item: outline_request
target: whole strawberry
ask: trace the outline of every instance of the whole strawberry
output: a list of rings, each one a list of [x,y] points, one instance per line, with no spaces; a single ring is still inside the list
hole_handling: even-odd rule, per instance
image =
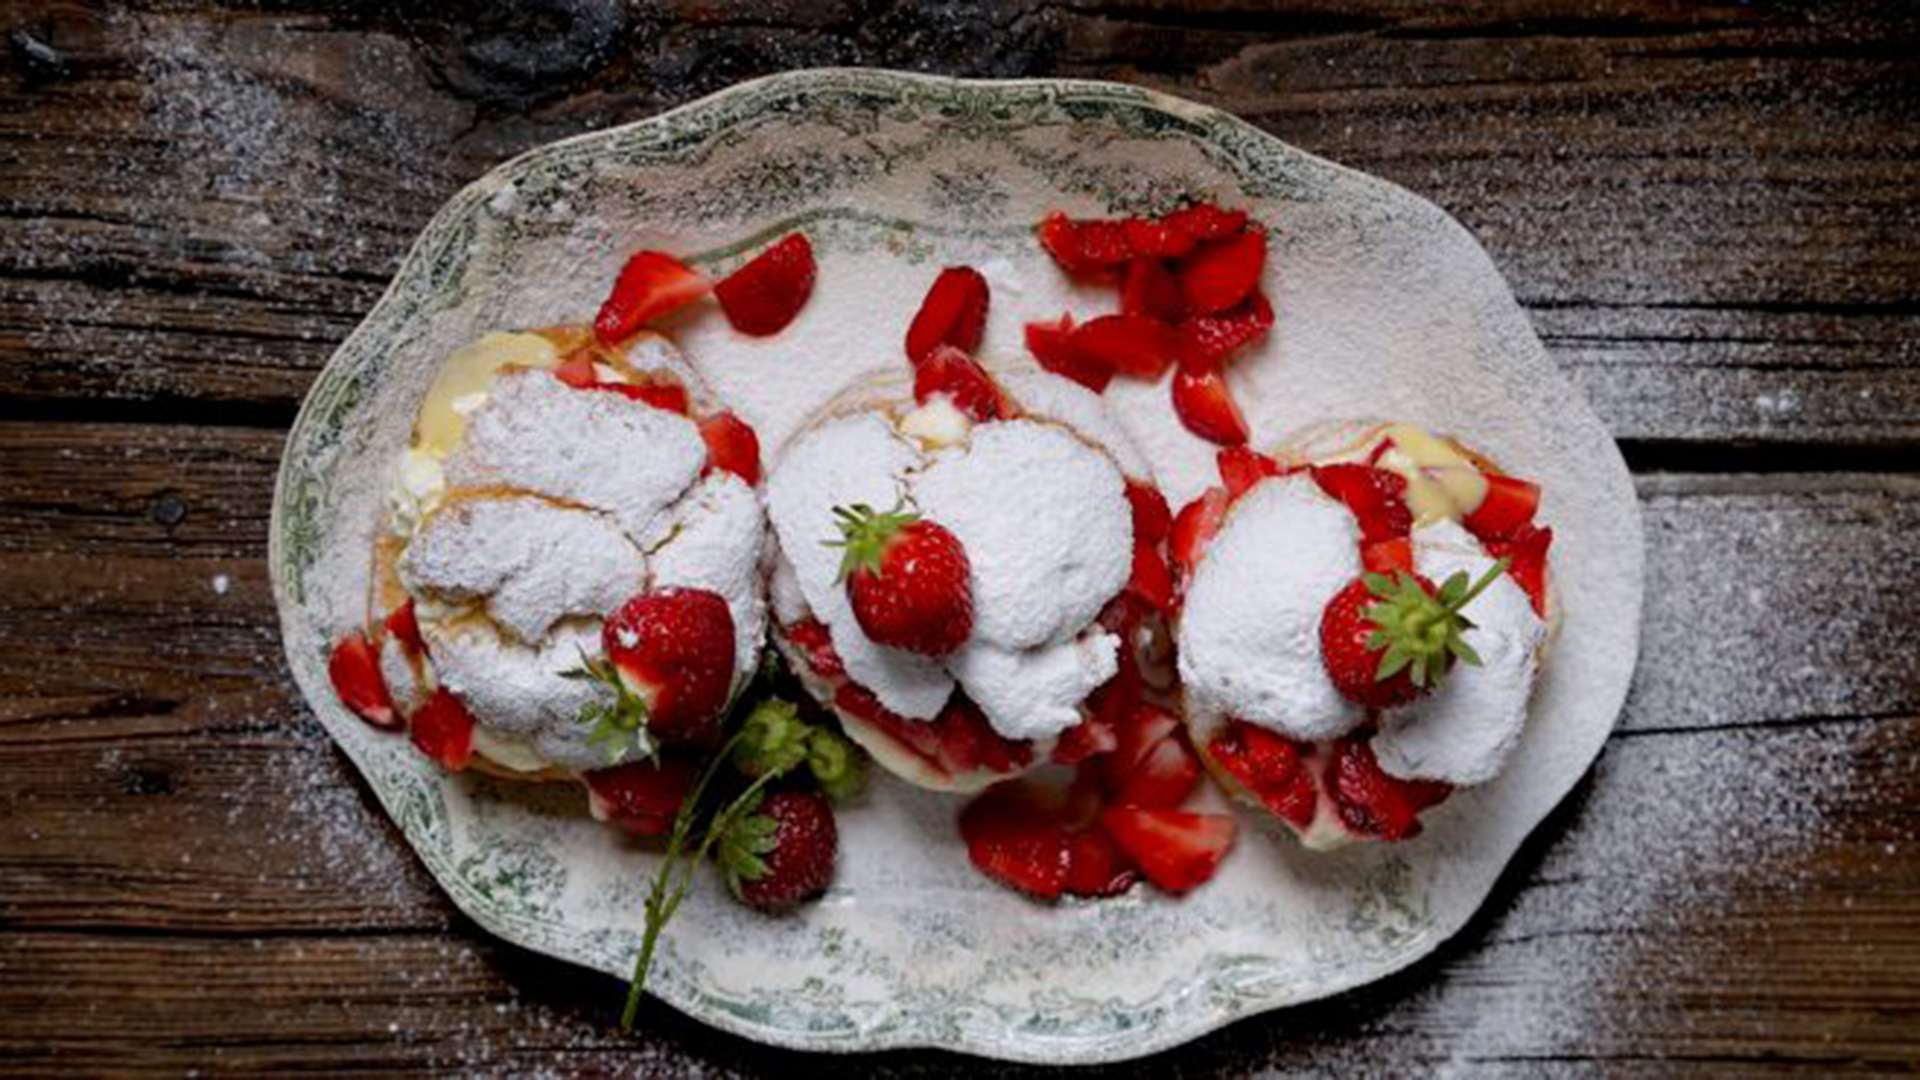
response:
[[[940,656],[956,651],[970,635],[973,618],[968,559],[960,540],[944,527],[908,512],[876,513],[869,505],[834,508],[843,537],[829,544],[845,548],[841,572],[855,616],[868,637],[877,643],[925,655]]]
[[[810,790],[781,790],[766,796],[754,811],[736,820],[719,841],[717,860],[732,893],[744,903],[770,912],[788,908],[825,890],[831,879],[837,848],[837,831],[828,799],[821,793]]]
[[[736,635],[727,602],[711,590],[667,588],[634,596],[607,618],[601,634],[606,660],[587,659],[584,667],[567,674],[599,682],[613,691],[613,699],[591,709],[595,741],[609,744],[616,761],[630,744],[646,750],[649,740],[665,745],[702,745],[712,742],[731,691]]]
[[[1454,573],[1438,591],[1425,577],[1403,572],[1393,574],[1367,573],[1347,585],[1324,607],[1320,630],[1323,665],[1342,696],[1368,709],[1386,709],[1407,704],[1438,686],[1456,660],[1477,666],[1482,661],[1463,636],[1474,625],[1461,610],[1505,570],[1504,559],[1472,585],[1465,571]]]

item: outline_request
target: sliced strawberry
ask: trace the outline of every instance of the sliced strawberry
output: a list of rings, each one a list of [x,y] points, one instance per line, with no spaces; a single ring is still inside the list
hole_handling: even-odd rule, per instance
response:
[[[1032,760],[1032,743],[1007,739],[994,730],[977,705],[963,693],[956,691],[931,723],[937,736],[940,761],[949,773],[959,773],[982,770],[999,773],[1010,773],[1023,768]]]
[[[1176,324],[1186,315],[1186,304],[1179,282],[1160,259],[1151,257],[1137,257],[1130,262],[1122,289],[1121,308],[1124,314],[1144,316],[1168,325]]]
[[[1540,488],[1533,483],[1510,476],[1489,473],[1484,475],[1488,486],[1479,507],[1463,518],[1461,524],[1471,533],[1483,541],[1514,538],[1531,525],[1539,504]]]
[[[1229,504],[1228,493],[1222,488],[1209,488],[1182,509],[1173,523],[1169,541],[1169,556],[1183,589],[1207,544],[1222,525]]]
[[[1072,350],[1089,361],[1119,373],[1149,380],[1159,377],[1175,360],[1175,344],[1172,332],[1163,322],[1141,315],[1118,314],[1099,317],[1073,328],[1067,343]]]
[[[1224,484],[1230,501],[1236,501],[1262,479],[1284,475],[1286,471],[1273,458],[1243,446],[1225,447],[1216,454],[1217,468]]]
[[[1264,266],[1266,243],[1265,232],[1250,230],[1226,238],[1205,243],[1182,262],[1179,274],[1180,285],[1188,306],[1194,312],[1204,314],[1223,311],[1238,304],[1252,292],[1259,281]]]
[[[1119,222],[1100,220],[1075,221],[1056,211],[1043,219],[1038,228],[1040,242],[1061,268],[1071,275],[1082,276],[1098,275],[1129,259],[1132,253],[1124,228]]]
[[[1068,833],[1066,837],[1067,870],[1063,884],[1065,892],[1084,897],[1109,897],[1125,893],[1138,878],[1138,874],[1118,844],[1098,825]]]
[[[969,267],[960,266],[945,268],[935,280],[910,326],[905,341],[906,354],[911,362],[918,364],[938,345],[947,345],[970,354],[977,350],[983,334],[989,299],[989,284],[979,272]]]
[[[751,427],[730,412],[720,412],[700,422],[699,429],[708,451],[708,460],[711,467],[734,474],[750,485],[757,484],[761,475],[757,435]]]
[[[965,353],[949,345],[935,345],[917,366],[914,381],[915,400],[923,405],[935,394],[946,394],[956,408],[976,421],[982,422],[1010,418],[1012,410],[1002,391],[986,370]]]
[[[409,656],[418,657],[425,654],[426,648],[417,620],[413,598],[409,598],[389,614],[384,623],[385,632],[397,640]]]
[[[1420,833],[1419,813],[1446,798],[1452,788],[1437,781],[1407,781],[1387,775],[1379,766],[1370,744],[1352,736],[1336,741],[1327,768],[1327,784],[1340,817],[1352,831],[1390,841],[1409,838]]]
[[[1361,550],[1362,565],[1367,572],[1380,573],[1390,573],[1394,571],[1412,572],[1415,568],[1411,538],[1406,535],[1363,543]]]
[[[1155,486],[1129,478],[1126,487],[1126,494],[1129,501],[1136,543],[1144,540],[1148,543],[1156,543],[1167,536],[1171,527],[1171,513],[1165,497]]]
[[[1163,613],[1171,607],[1174,593],[1174,581],[1165,557],[1155,544],[1136,542],[1134,546],[1133,563],[1127,589]]]
[[[1228,723],[1208,746],[1215,761],[1244,788],[1271,811],[1302,830],[1312,825],[1318,799],[1315,778],[1305,759],[1307,747],[1262,728],[1236,720]]]
[[[785,632],[789,641],[801,649],[813,671],[822,678],[835,679],[845,675],[845,668],[832,643],[830,632],[825,625],[817,620],[808,618],[786,627]]]
[[[612,346],[630,337],[645,326],[705,295],[711,287],[706,278],[669,255],[653,251],[641,251],[630,258],[621,271],[612,290],[597,314],[594,325],[595,338],[604,346]]]
[[[939,733],[930,722],[911,720],[889,711],[870,690],[856,683],[846,683],[836,690],[834,696],[835,707],[872,725],[900,745],[943,771]]]
[[[1186,892],[1210,879],[1234,842],[1237,824],[1231,816],[1192,813],[1169,809],[1134,807],[1110,807],[1101,814],[1101,825],[1155,886],[1170,892]]]
[[[1225,311],[1186,318],[1176,326],[1178,357],[1182,370],[1197,374],[1220,369],[1236,350],[1264,336],[1272,326],[1274,319],[1273,309],[1263,294],[1256,289],[1241,302]]]
[[[1130,218],[1122,222],[1122,229],[1130,251],[1137,257],[1178,258],[1191,252],[1200,239],[1192,232],[1169,223],[1168,219]]]
[[[1103,393],[1113,377],[1112,369],[1095,362],[1080,353],[1071,343],[1074,322],[1070,315],[1064,315],[1053,323],[1028,323],[1025,329],[1026,342],[1031,356],[1046,370],[1079,383],[1096,393]]]
[[[553,369],[553,373],[557,379],[569,386],[578,389],[586,389],[600,380],[595,365],[595,358],[590,350],[582,349],[572,354]]]
[[[1507,558],[1511,561],[1507,572],[1529,597],[1536,613],[1544,617],[1546,611],[1547,591],[1547,556],[1553,537],[1553,529],[1536,527],[1530,524],[1522,527],[1516,536],[1507,540],[1488,540],[1483,543],[1488,553],[1496,558]]]
[[[1114,749],[1118,742],[1117,735],[1112,724],[1096,713],[1062,733],[1056,742],[1050,759],[1059,765],[1074,765]]]
[[[1180,727],[1179,719],[1164,710],[1148,704],[1139,704],[1129,714],[1119,718],[1117,729],[1117,744],[1114,751],[1099,761],[1104,788],[1111,794],[1119,793],[1160,743],[1176,735]]]
[[[387,687],[380,670],[377,652],[362,631],[356,631],[341,638],[335,645],[329,660],[328,673],[336,694],[347,707],[372,725],[386,729],[395,729],[400,725]]]
[[[1405,501],[1406,485],[1405,478],[1389,470],[1356,464],[1316,466],[1311,473],[1323,492],[1344,504],[1355,517],[1361,530],[1363,544],[1407,536],[1412,527],[1412,515]]]
[[[676,816],[701,771],[693,761],[678,757],[664,757],[657,760],[639,761],[608,768],[587,771],[584,775],[594,816],[599,820],[608,821],[638,836],[662,836],[671,831]]]
[[[1208,202],[1202,202],[1167,215],[1162,220],[1168,227],[1184,232],[1198,240],[1215,240],[1230,236],[1241,231],[1247,223],[1247,213],[1237,210],[1228,211]]]
[[[1197,436],[1222,445],[1245,444],[1250,433],[1239,408],[1232,396],[1224,376],[1216,372],[1194,375],[1183,370],[1176,373],[1172,382],[1172,401],[1175,412],[1186,428]]]
[[[1180,806],[1199,785],[1201,765],[1180,732],[1176,730],[1149,749],[1114,795],[1114,803],[1118,805],[1171,808]]]
[[[986,875],[1011,887],[1045,899],[1057,898],[1065,885],[1069,868],[1069,850],[1064,829],[1029,795],[1024,785],[1012,783],[994,787],[974,799],[961,812],[958,823],[972,863]]]
[[[811,294],[816,276],[816,266],[811,245],[805,234],[796,232],[788,235],[713,287],[714,292],[731,325],[741,333],[756,336],[767,336],[784,329],[796,316]]]
[[[411,717],[410,731],[412,743],[423,753],[451,771],[459,771],[466,768],[472,757],[475,721],[462,702],[442,686]]]
[[[594,382],[585,389],[616,393],[631,400],[642,402],[657,408],[684,416],[689,414],[690,402],[688,392],[681,386],[663,382],[636,383],[613,382]]]

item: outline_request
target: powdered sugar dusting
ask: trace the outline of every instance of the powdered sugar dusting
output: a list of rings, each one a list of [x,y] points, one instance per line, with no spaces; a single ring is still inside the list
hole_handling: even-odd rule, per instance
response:
[[[759,496],[744,481],[729,473],[715,471],[704,478],[685,498],[672,515],[679,524],[670,539],[652,554],[652,588],[677,586],[710,590],[726,599],[732,619],[736,649],[734,668],[737,686],[756,667],[765,632],[766,602],[761,581],[767,539]]]

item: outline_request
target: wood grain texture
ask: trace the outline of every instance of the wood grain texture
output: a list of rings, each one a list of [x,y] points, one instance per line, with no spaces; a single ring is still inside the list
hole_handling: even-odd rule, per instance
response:
[[[1063,75],[1127,79],[1220,105],[1302,147],[1400,182],[1449,209],[1486,243],[1553,351],[1613,426],[1637,469],[1651,546],[1644,654],[1619,731],[1586,781],[1534,836],[1465,933],[1410,971],[1332,1001],[1253,1020],[1117,1073],[1158,1076],[1281,1071],[1339,1075],[1897,1071],[1920,1066],[1920,635],[1902,589],[1920,558],[1920,16],[1902,4],[1681,4],[1642,0],[1534,0],[1467,9],[1397,0],[1090,4],[536,0],[526,5],[107,5],[62,0],[0,5],[0,578],[0,1046],[0,1074],[163,1072],[748,1075],[816,1068],[910,1077],[971,1064],[936,1052],[805,1060],[719,1034],[655,1006],[633,1038],[610,1031],[616,984],[494,941],[451,910],[286,678],[263,559],[272,480],[285,430],[311,377],[378,295],[416,231],[450,193],[510,154],[562,135],[642,117],[753,75],[810,64],[873,64],[982,76]]]

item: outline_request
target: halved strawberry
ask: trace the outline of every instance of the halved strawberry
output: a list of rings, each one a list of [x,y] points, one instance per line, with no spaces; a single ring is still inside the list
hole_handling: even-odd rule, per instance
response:
[[[1273,309],[1263,294],[1256,289],[1237,305],[1218,313],[1190,316],[1176,326],[1179,362],[1183,370],[1198,373],[1219,369],[1236,350],[1264,336],[1272,326],[1274,319]]]
[[[1236,501],[1262,479],[1284,475],[1286,471],[1273,458],[1243,446],[1234,446],[1221,449],[1216,456],[1217,469],[1225,486],[1230,501]]]
[[[1135,256],[1176,258],[1189,254],[1197,244],[1199,239],[1194,233],[1169,223],[1167,219],[1129,218],[1122,222],[1122,229],[1130,250]]]
[[[570,355],[553,369],[554,376],[566,385],[578,389],[585,389],[599,381],[593,353],[587,349],[580,349]]]
[[[1065,892],[1086,897],[1109,897],[1125,893],[1138,878],[1138,874],[1119,845],[1098,824],[1066,834],[1067,870],[1063,884]]]
[[[1317,806],[1317,787],[1313,773],[1305,759],[1307,747],[1260,727],[1236,720],[1229,722],[1207,747],[1219,766],[1272,812],[1304,830],[1311,825]]]
[[[1101,825],[1155,886],[1171,892],[1186,892],[1210,879],[1234,842],[1237,824],[1231,816],[1193,813],[1169,809],[1134,807],[1110,807],[1101,814]]]
[[[1141,315],[1119,314],[1100,316],[1071,330],[1067,343],[1074,352],[1088,361],[1127,375],[1148,380],[1158,378],[1174,361],[1176,348],[1172,331],[1163,322]]]
[[[935,394],[947,394],[956,408],[976,421],[982,422],[1010,418],[1012,410],[1002,391],[985,369],[965,353],[950,345],[938,344],[916,366],[914,382],[915,401],[923,405]]]
[[[390,613],[384,623],[385,632],[397,640],[409,656],[418,657],[426,653],[425,643],[418,625],[413,598],[409,598]]]
[[[1063,315],[1053,323],[1028,323],[1024,329],[1028,350],[1040,366],[1046,370],[1079,383],[1096,393],[1104,392],[1114,374],[1113,369],[1094,362],[1079,352],[1071,343],[1075,323],[1070,315]]]
[[[761,476],[757,435],[751,427],[730,412],[720,412],[700,422],[699,429],[708,451],[708,460],[711,467],[732,473],[751,485],[757,484]]]
[[[1167,226],[1186,233],[1198,240],[1212,240],[1226,237],[1242,231],[1247,222],[1247,213],[1239,210],[1224,210],[1211,202],[1201,202],[1169,214],[1161,219]]]
[[[1124,314],[1144,316],[1168,325],[1178,323],[1186,313],[1186,305],[1179,282],[1160,259],[1151,257],[1136,257],[1129,264],[1122,290],[1121,309]]]
[[[1103,787],[1111,795],[1121,791],[1160,743],[1177,735],[1181,725],[1178,718],[1164,710],[1149,704],[1139,704],[1128,714],[1119,718],[1116,748],[1099,761]]]
[[[1126,494],[1129,501],[1136,543],[1142,542],[1156,543],[1166,537],[1171,527],[1171,511],[1164,496],[1156,487],[1130,478],[1126,485]]]
[[[1128,260],[1133,252],[1120,222],[1101,220],[1075,220],[1055,211],[1042,220],[1038,227],[1039,241],[1061,268],[1069,274],[1081,276],[1096,275]]]
[[[1412,527],[1412,515],[1405,501],[1406,485],[1405,478],[1389,470],[1356,464],[1316,466],[1312,471],[1313,478],[1324,493],[1344,504],[1355,517],[1361,530],[1363,544],[1407,536]]]
[[[1182,262],[1179,274],[1180,284],[1189,309],[1197,313],[1204,314],[1223,311],[1238,304],[1250,294],[1259,282],[1264,265],[1266,242],[1265,233],[1256,229],[1204,244]]]
[[[1494,557],[1511,559],[1508,573],[1527,594],[1536,613],[1545,616],[1547,593],[1547,555],[1553,539],[1553,529],[1524,525],[1512,539],[1483,541],[1487,552]]]
[[[684,416],[688,415],[690,407],[689,395],[683,386],[664,382],[633,383],[615,382],[594,382],[585,389],[616,393],[631,400],[643,402],[657,408]]]
[[[1405,571],[1410,573],[1415,569],[1411,538],[1406,535],[1362,543],[1361,558],[1363,569],[1368,572],[1379,573],[1390,573],[1394,571]]]
[[[814,672],[823,678],[835,679],[845,675],[844,665],[833,645],[830,632],[825,625],[817,620],[809,618],[795,623],[785,628],[785,634],[791,643],[801,649]]]
[[[731,325],[741,333],[756,336],[771,335],[786,327],[796,316],[811,294],[816,275],[816,266],[811,245],[805,234],[796,232],[788,235],[713,287],[715,294]]]
[[[1484,474],[1487,485],[1484,497],[1478,507],[1462,519],[1461,524],[1471,533],[1483,541],[1514,538],[1530,526],[1538,507],[1540,492],[1538,485],[1511,476],[1490,473]]]
[[[1352,831],[1390,841],[1412,837],[1420,832],[1419,813],[1445,799],[1452,789],[1446,784],[1434,781],[1410,781],[1389,776],[1381,770],[1370,744],[1354,736],[1336,741],[1327,768],[1327,784],[1341,818]]]
[[[736,630],[726,601],[719,594],[703,589],[669,587],[635,595],[606,619],[602,629],[602,649],[627,688],[646,702],[646,726],[653,736],[666,745],[707,744],[718,734],[718,721],[731,691]]]
[[[410,722],[411,741],[423,753],[451,771],[464,770],[472,758],[474,719],[461,701],[443,686],[435,692],[412,716]]]
[[[380,670],[377,652],[362,631],[354,631],[337,641],[329,658],[328,673],[336,694],[347,707],[372,725],[385,729],[395,729],[400,726],[388,689]]]
[[[969,267],[957,266],[942,270],[927,293],[907,332],[904,346],[909,360],[917,365],[938,345],[947,345],[970,354],[977,350],[982,337],[989,300],[989,284],[978,271]]]
[[[1183,370],[1176,373],[1172,381],[1172,402],[1176,414],[1188,430],[1202,438],[1224,445],[1244,444],[1249,436],[1247,425],[1222,373],[1212,372],[1195,375]]]
[[[1116,792],[1112,800],[1118,805],[1150,807],[1179,807],[1199,785],[1201,765],[1179,731],[1175,731],[1150,748]]]
[[[706,278],[669,255],[653,251],[641,251],[632,256],[623,267],[608,297],[603,303],[594,322],[595,337],[603,346],[612,346],[630,337],[648,324],[700,298],[712,288]]]
[[[1044,899],[1057,899],[1065,885],[1069,869],[1069,852],[1065,830],[1053,820],[1051,814],[1032,797],[1023,784],[1011,783],[993,787],[971,801],[960,813],[959,826],[973,864],[986,875],[1009,886]]]
[[[635,835],[660,836],[669,833],[685,799],[700,775],[700,769],[693,761],[675,755],[584,772],[592,812],[595,819],[610,822]]]
[[[1229,503],[1228,494],[1223,488],[1213,487],[1206,490],[1183,508],[1174,520],[1169,541],[1169,556],[1183,589],[1207,544],[1222,525]]]

